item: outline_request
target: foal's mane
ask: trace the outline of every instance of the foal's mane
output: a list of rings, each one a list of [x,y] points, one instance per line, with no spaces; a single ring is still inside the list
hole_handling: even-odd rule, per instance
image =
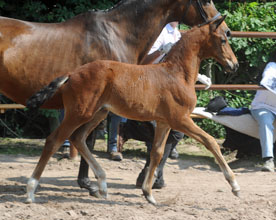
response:
[[[181,59],[183,52],[185,57],[185,52],[184,48],[186,49],[188,45],[196,41],[197,39],[196,35],[195,37],[195,32],[198,32],[200,28],[196,27],[194,27],[188,30],[183,33],[181,33],[181,39],[172,47],[170,51],[164,59],[163,62],[165,62],[169,59],[170,60]],[[184,49],[184,53],[183,51]]]

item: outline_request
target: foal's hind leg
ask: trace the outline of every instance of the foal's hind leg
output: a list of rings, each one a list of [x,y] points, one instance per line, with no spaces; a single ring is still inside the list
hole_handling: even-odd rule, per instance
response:
[[[95,115],[92,120],[78,128],[74,132],[71,136],[70,139],[74,145],[75,145],[79,152],[82,156],[87,162],[93,171],[96,178],[98,182],[99,187],[94,185],[90,183],[89,191],[90,189],[90,195],[98,197],[102,197],[100,196],[106,197],[107,195],[107,191],[106,176],[104,171],[95,159],[88,148],[86,144],[86,139],[87,137],[94,128],[107,116],[108,112],[106,109],[102,109],[95,113]]]
[[[195,139],[201,143],[213,154],[217,161],[226,179],[229,183],[231,185],[233,194],[237,196],[239,195],[240,188],[235,178],[234,174],[223,157],[222,152],[221,154],[220,148],[215,139],[200,128],[195,124],[191,118],[186,118],[179,127],[173,127],[173,129],[179,130],[185,134]]]
[[[27,186],[27,198],[26,202],[29,203],[34,202],[35,200],[34,194],[38,184],[41,175],[45,168],[47,163],[52,155],[55,153],[65,140],[65,139],[69,137],[74,130],[77,124],[73,122],[71,123],[65,120],[63,120],[63,121],[59,127],[46,138],[46,142],[39,160],[35,169],[31,177],[28,181]]]
[[[152,187],[154,180],[154,175],[155,171],[161,160],[164,153],[165,144],[167,140],[169,134],[170,128],[167,124],[162,124],[164,123],[157,122],[157,127],[156,125],[154,139],[152,149],[150,155],[150,164],[145,176],[144,183],[143,181],[142,189],[143,193],[148,201],[153,204],[157,204],[152,194]]]

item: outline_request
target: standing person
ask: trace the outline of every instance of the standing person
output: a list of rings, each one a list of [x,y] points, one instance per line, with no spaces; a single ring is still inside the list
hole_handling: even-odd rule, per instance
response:
[[[144,180],[146,171],[150,163],[150,153],[152,146],[154,134],[155,122],[139,122],[128,119],[126,123],[120,124],[119,130],[118,145],[117,143],[118,148],[122,149],[122,145],[130,138],[140,140],[146,142],[147,150],[147,154],[145,166],[139,174],[136,183],[136,187],[141,187]],[[173,45],[181,38],[181,34],[178,29],[178,22],[171,22],[165,26],[157,39],[148,54],[145,58],[142,63],[143,64],[157,63],[162,62],[162,60],[170,50]],[[163,157],[161,160],[157,169],[157,177],[152,187],[158,189],[164,188],[165,184],[163,176],[163,169],[167,159],[170,155],[173,159],[178,159],[178,153],[175,147],[178,143],[184,136],[182,132],[171,130],[168,137],[165,147]],[[203,83],[207,85],[206,89],[210,87],[211,83],[210,78],[199,74],[198,80]]]
[[[276,118],[276,49],[271,55],[270,60],[267,64],[262,74],[262,79],[260,84],[268,90],[258,90],[252,102],[251,107],[251,113],[254,119],[257,121],[259,128],[260,144],[261,144],[263,164],[262,171],[274,172],[275,164],[274,166],[273,143],[273,134],[274,126],[273,124]]]

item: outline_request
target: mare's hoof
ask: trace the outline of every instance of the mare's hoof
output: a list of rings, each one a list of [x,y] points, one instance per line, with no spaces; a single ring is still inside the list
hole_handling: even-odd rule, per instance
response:
[[[101,194],[100,194],[99,190],[97,191],[93,191],[95,192],[90,191],[89,193],[91,194],[89,195],[97,198],[102,198]]]
[[[80,188],[84,188],[88,190],[90,195],[98,198],[101,198],[101,196],[99,192],[99,187],[95,184],[92,183],[89,179],[90,178],[84,178],[82,179],[78,179],[78,183],[80,187]]]
[[[103,191],[100,191],[101,197],[102,198],[107,199],[107,192]]]

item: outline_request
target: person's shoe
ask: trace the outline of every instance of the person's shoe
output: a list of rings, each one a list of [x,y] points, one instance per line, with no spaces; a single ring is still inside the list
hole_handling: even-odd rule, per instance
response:
[[[122,154],[119,152],[111,152],[110,155],[110,159],[116,161],[121,161],[123,158]]]
[[[179,157],[179,153],[177,152],[176,148],[173,148],[171,152],[170,153],[169,157],[172,159],[177,159]]]
[[[261,170],[263,171],[270,172],[274,172],[275,165],[274,164],[274,158],[264,158],[264,162],[263,166]]]
[[[122,152],[123,150],[123,146],[126,142],[128,139],[125,134],[126,134],[124,125],[126,124],[124,123],[120,123],[118,127],[117,136],[117,146],[118,152]]]

